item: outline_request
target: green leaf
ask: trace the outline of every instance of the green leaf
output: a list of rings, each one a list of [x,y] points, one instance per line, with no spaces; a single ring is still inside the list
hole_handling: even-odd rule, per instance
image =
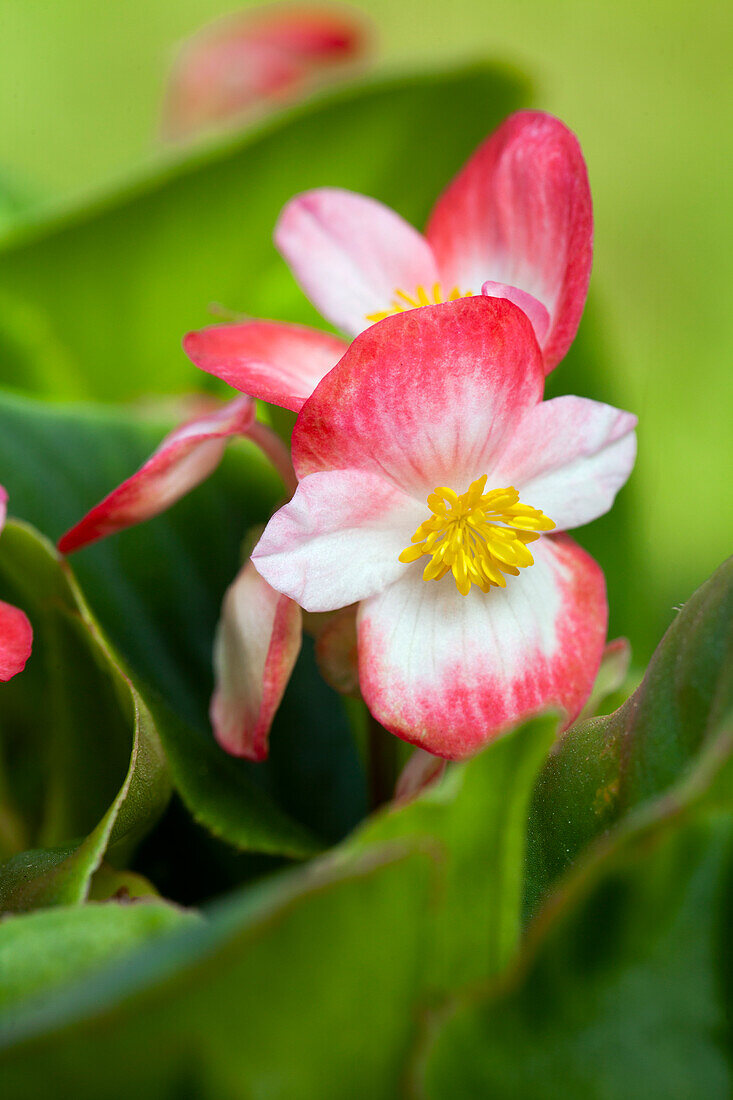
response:
[[[0,1018],[0,1071],[5,1089],[15,1100],[38,1095],[39,1082],[61,1075],[69,1092],[78,1098],[156,1097],[176,1094],[183,1086],[200,1098],[267,1096],[276,1098],[305,1097],[340,1100],[347,1082],[350,1097],[392,1096],[414,1031],[413,1002],[422,962],[423,944],[416,930],[429,897],[431,857],[393,847],[357,859],[327,860],[255,887],[213,910],[205,926],[169,935],[63,991]],[[364,935],[365,913],[368,917],[368,937]]]
[[[62,1064],[75,1096],[164,1096],[185,1078],[197,1096],[243,1098],[264,1094],[276,1100],[312,1096],[324,1100],[397,1096],[421,1008],[457,981],[491,974],[514,953],[519,926],[522,854],[528,802],[536,774],[555,731],[556,719],[546,715],[495,741],[476,759],[452,768],[443,782],[408,805],[382,811],[343,845],[305,867],[274,877],[211,909],[206,929],[167,938],[49,1000],[42,1010],[16,1010],[12,1019],[0,1017],[1,1074],[21,1097],[32,1095],[41,1063],[49,1074]],[[120,1073],[111,1084],[104,1075],[113,1061]],[[131,1056],[143,1041],[149,1057]]]
[[[144,942],[176,928],[197,926],[202,918],[157,899],[132,904],[115,902],[90,903],[82,907],[60,907],[41,912],[12,915],[0,920],[0,1013],[6,1012],[14,1006],[50,992],[93,971],[101,965],[126,954]]]
[[[230,757],[214,743],[208,720],[208,704],[212,688],[211,652],[222,596],[240,565],[240,543],[248,528],[266,520],[283,488],[254,446],[234,444],[216,475],[165,515],[87,549],[73,558],[74,571],[97,619],[130,670],[158,726],[177,790],[196,819],[215,835],[242,849],[302,857],[343,836],[365,813],[364,779],[341,699],[321,680],[308,638],[273,729],[271,759],[261,766]],[[0,477],[9,491],[11,511],[39,525],[55,539],[143,461],[170,425],[98,409],[62,409],[0,395]],[[89,725],[86,746],[70,764],[69,803],[74,810],[91,798],[94,806],[79,825],[42,834],[43,847],[91,830],[111,801],[125,771],[119,765],[129,747],[124,729],[110,743],[127,747],[111,763],[105,780],[94,756],[99,734]],[[37,673],[31,688],[32,662],[24,674],[3,688],[4,706],[12,711],[19,744],[45,728],[42,717],[32,722],[28,696],[38,701],[44,688]],[[36,776],[32,766],[23,781],[30,804],[39,805]],[[94,782],[81,782],[87,760],[95,759]],[[20,764],[13,765],[15,787]],[[22,847],[35,845],[31,836]]]
[[[31,224],[7,237],[0,258],[0,358],[3,382],[63,397],[125,398],[143,393],[200,388],[211,383],[183,357],[179,343],[185,331],[211,322],[210,302],[256,315],[320,323],[273,248],[271,236],[280,208],[297,192],[323,184],[346,187],[379,197],[420,226],[437,196],[479,141],[521,102],[524,86],[505,70],[484,63],[457,70],[370,79],[321,94],[239,134],[163,160],[123,188]],[[50,349],[48,376],[43,350]]]
[[[533,911],[553,880],[576,859],[581,850],[624,818],[632,809],[666,790],[686,774],[733,702],[733,559],[729,559],[686,603],[660,643],[643,680],[634,694],[613,714],[581,722],[568,731],[543,770],[534,796],[530,826],[528,906]]]
[[[431,990],[443,989],[497,972],[505,966],[517,948],[521,926],[521,907],[528,808],[536,776],[555,738],[558,724],[556,715],[548,714],[534,719],[502,737],[470,762],[451,765],[442,781],[405,806],[387,809],[367,822],[348,845],[357,851],[381,842],[421,838],[437,845],[441,852],[441,881],[439,894],[429,918],[431,947],[424,960],[424,981]]]
[[[143,699],[103,639],[71,577],[52,547],[30,528],[13,522],[7,525],[0,543],[0,577],[9,582],[34,624],[34,676],[16,681],[24,690],[20,708],[35,737],[32,753],[23,746],[34,770],[45,760],[49,770],[39,834],[48,844],[69,839],[89,827],[98,810],[98,803],[108,797],[106,790],[119,763],[121,741],[127,736],[128,763],[119,787],[99,821],[82,841],[47,851],[29,851],[13,857],[0,868],[0,908],[19,910],[84,902],[92,875],[106,853],[133,846],[160,814],[167,801],[170,787],[165,760],[156,729]],[[15,731],[4,715],[4,740],[9,741]]]
[[[434,1017],[418,1048],[413,1077],[413,1095],[432,1100],[464,1095],[503,1098],[539,1096],[546,1100],[577,1096],[601,1100],[643,1100],[648,1097],[728,1097],[733,1086],[733,1060],[730,1055],[730,999],[728,930],[733,913],[733,816],[730,811],[733,788],[733,714],[711,738],[695,769],[668,794],[637,810],[620,828],[603,840],[567,874],[532,927],[520,963],[501,982],[463,992]]]

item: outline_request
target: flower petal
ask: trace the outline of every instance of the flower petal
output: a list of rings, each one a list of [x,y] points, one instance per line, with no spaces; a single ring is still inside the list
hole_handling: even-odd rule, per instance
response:
[[[528,411],[520,422],[491,474],[494,484],[513,484],[525,503],[540,509],[554,521],[558,530],[572,528],[589,522],[611,509],[616,494],[629,477],[636,455],[636,416],[605,404],[573,396],[563,396],[545,402]]]
[[[431,287],[438,281],[437,268],[430,248],[422,235],[397,214],[376,200],[339,188],[321,188],[297,196],[286,205],[275,228],[275,243],[304,291],[326,318],[340,329],[355,335],[370,325],[368,315],[388,309],[397,289],[412,295],[418,286]]]
[[[482,287],[482,294],[491,297],[507,298],[522,309],[532,323],[536,338],[541,347],[549,329],[550,323],[550,316],[546,308],[536,298],[519,288],[496,282],[486,281]]]
[[[0,681],[6,682],[23,670],[31,652],[33,637],[33,630],[25,613],[13,605],[0,601]]]
[[[530,322],[521,310],[506,299],[478,296],[442,305],[424,307],[387,318],[357,337],[337,367],[322,381],[301,411],[293,433],[293,462],[299,478],[317,470],[353,467],[381,474],[422,500],[437,486],[448,485],[460,492],[490,467],[516,420],[541,399],[543,384],[542,361]]]
[[[360,684],[363,696],[373,715],[396,735],[442,757],[458,759],[474,753],[506,727],[553,703],[566,709],[569,723],[577,715],[590,692],[600,664],[606,633],[607,611],[604,577],[596,562],[566,536],[552,536],[532,545],[535,562],[502,590],[494,589],[486,595],[473,588],[467,597],[460,596],[450,577],[424,583],[419,568],[361,605],[358,624]]]
[[[482,144],[437,202],[425,233],[434,251],[443,283],[476,289],[488,280],[520,288],[538,299],[548,310],[552,323],[543,344],[546,372],[552,369],[565,354],[574,337],[584,307],[591,270],[593,225],[591,199],[585,163],[576,137],[557,119],[541,112],[527,111],[514,114]]]
[[[300,650],[302,638],[300,608],[291,600],[272,589],[249,561],[226,592],[214,647],[215,689],[210,706],[210,716],[216,739],[225,750],[233,755],[259,761],[267,758],[269,730]]]
[[[252,560],[267,582],[296,601],[307,611],[332,611],[356,602],[378,591],[401,575],[407,567],[399,561],[399,556],[422,518],[426,509],[378,475],[355,470],[341,470],[314,474],[302,480],[294,497],[272,517],[252,555]]]
[[[348,346],[335,336],[302,326],[269,321],[250,321],[239,324],[215,325],[187,334],[183,342],[184,351],[199,368],[222,379],[236,389],[251,396],[297,412],[318,383],[339,360]]]
[[[130,526],[140,523],[161,513],[210,475],[219,463],[228,439],[234,434],[245,434],[254,421],[255,406],[249,397],[239,397],[211,413],[195,419],[173,431],[139,470],[114,490],[59,540],[58,547],[62,553],[70,553]]]

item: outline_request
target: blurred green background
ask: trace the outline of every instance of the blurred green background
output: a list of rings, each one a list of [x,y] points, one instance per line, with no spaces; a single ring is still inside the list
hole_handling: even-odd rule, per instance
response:
[[[644,572],[641,587],[650,593],[645,626],[628,624],[643,660],[680,603],[707,577],[729,550],[733,333],[733,246],[730,166],[733,117],[730,56],[733,39],[729,4],[655,0],[650,3],[516,0],[510,4],[455,0],[449,3],[371,0],[351,6],[373,25],[380,65],[389,67],[487,57],[514,66],[533,82],[532,103],[560,115],[579,135],[588,162],[596,211],[592,341],[605,375],[600,386],[587,385],[581,392],[609,399],[640,414],[640,456],[630,492],[631,507],[617,517],[631,546],[628,569]],[[138,0],[101,4],[96,0],[2,0],[0,7],[0,170],[10,185],[53,204],[83,192],[104,191],[105,182],[131,175],[153,154],[166,75],[176,44],[215,16],[249,7],[206,0]],[[267,297],[263,294],[226,305],[252,307]],[[193,379],[181,355],[181,391]],[[177,346],[181,332],[169,332],[170,343]],[[429,116],[425,121],[425,142],[431,141]]]

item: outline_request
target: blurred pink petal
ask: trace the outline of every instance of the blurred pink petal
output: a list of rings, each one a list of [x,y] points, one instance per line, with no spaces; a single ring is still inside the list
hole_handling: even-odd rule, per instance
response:
[[[266,8],[261,11],[227,18],[205,28],[184,45],[172,71],[165,113],[164,131],[170,138],[188,135],[210,124],[226,120],[260,104],[299,97],[319,77],[353,61],[364,53],[367,37],[362,23],[349,14],[328,9]]]
[[[33,637],[33,631],[30,623],[24,612],[10,604],[0,601],[0,681],[6,682],[23,670],[31,652]],[[5,489],[0,485],[0,532],[5,523],[8,495]]]

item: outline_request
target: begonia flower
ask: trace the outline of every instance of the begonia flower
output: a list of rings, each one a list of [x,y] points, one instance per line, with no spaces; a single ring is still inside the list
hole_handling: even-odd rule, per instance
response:
[[[207,126],[239,115],[248,109],[270,103],[282,102],[304,93],[315,80],[362,57],[368,40],[363,25],[350,14],[319,8],[300,9],[288,8],[252,12],[223,19],[197,33],[182,49],[172,72],[165,110],[164,132],[171,137],[189,135]]]
[[[320,188],[297,196],[284,208],[275,231],[275,242],[305,291],[327,320],[346,334],[355,335],[388,315],[431,304],[479,294],[512,300],[528,315],[542,349],[545,373],[564,357],[576,333],[587,294],[592,258],[593,218],[587,172],[578,140],[557,118],[532,110],[511,115],[479,148],[439,198],[423,236],[396,213],[374,199],[336,188]],[[335,338],[300,326],[255,321],[213,326],[188,334],[183,345],[192,362],[243,392],[297,412],[322,377],[334,366],[345,349]]]
[[[311,612],[332,611],[358,602],[358,658],[361,693],[371,712],[388,730],[436,755],[457,759],[472,754],[502,729],[545,706],[559,705],[571,723],[589,696],[604,650],[607,616],[604,576],[597,563],[563,532],[606,513],[629,474],[635,458],[635,416],[604,404],[571,396],[543,402],[544,364],[534,331],[524,311],[505,299],[480,296],[391,316],[362,333],[302,407],[293,432],[292,457],[299,484],[295,495],[270,521],[251,558],[267,583]]]
[[[6,682],[23,670],[32,650],[33,634],[32,627],[25,613],[21,609],[0,600],[0,682]],[[5,489],[0,485],[0,532],[6,521],[8,495]]]

